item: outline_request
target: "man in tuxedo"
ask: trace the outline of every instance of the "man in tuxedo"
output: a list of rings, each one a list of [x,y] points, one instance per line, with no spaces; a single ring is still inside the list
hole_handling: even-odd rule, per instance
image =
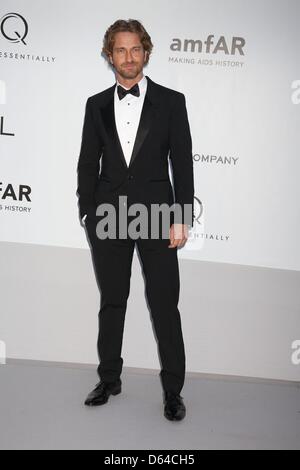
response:
[[[150,36],[138,20],[117,20],[109,27],[104,36],[103,52],[115,72],[116,84],[88,98],[86,105],[78,167],[78,188],[80,216],[86,229],[91,248],[97,279],[101,293],[99,320],[98,353],[100,361],[98,369],[100,381],[86,399],[85,404],[91,406],[101,405],[107,402],[110,395],[116,395],[121,392],[121,376],[123,361],[121,353],[125,314],[129,295],[132,259],[135,245],[138,249],[146,284],[146,291],[156,333],[162,367],[160,374],[162,381],[164,401],[164,416],[170,420],[182,420],[187,412],[181,393],[185,377],[185,354],[180,315],[178,307],[180,285],[177,250],[186,243],[189,228],[193,226],[194,216],[193,206],[194,190],[192,144],[184,94],[156,83],[143,73],[143,68],[148,62],[153,47]],[[150,211],[152,204],[176,204],[182,210],[180,219],[175,211],[171,216],[168,227],[168,239],[161,236],[155,238],[109,237],[99,237],[97,227],[104,214],[98,208],[103,204],[110,204],[120,214],[120,200],[127,211],[133,203],[142,203]],[[173,187],[170,181],[168,168],[170,158],[173,177]]]

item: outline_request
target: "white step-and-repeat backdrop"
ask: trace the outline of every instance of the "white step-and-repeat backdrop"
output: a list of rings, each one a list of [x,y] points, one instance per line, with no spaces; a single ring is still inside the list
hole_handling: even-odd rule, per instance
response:
[[[7,345],[7,357],[81,363],[97,363],[96,346],[99,299],[85,230],[80,225],[77,202],[77,169],[86,99],[114,84],[116,78],[101,54],[104,32],[116,19],[139,19],[149,32],[154,46],[150,62],[143,72],[156,82],[185,93],[193,142],[196,223],[188,243],[178,251],[181,268],[181,288],[180,309],[186,345],[188,371],[270,378],[299,381],[299,362],[291,359],[299,347],[300,191],[300,92],[299,29],[300,5],[299,0],[191,0],[187,1],[135,0],[122,1],[76,0],[0,0],[0,229],[1,289],[0,362],[2,345]],[[126,366],[157,369],[158,364],[155,344],[149,322],[137,257],[135,256],[123,351]]]
[[[242,0],[173,2],[128,0],[124,6],[120,1],[102,2],[94,0],[84,2],[77,0],[23,1],[1,0],[0,12],[0,240],[52,246],[88,248],[85,234],[79,223],[76,192],[77,178],[76,167],[79,153],[86,98],[112,85],[116,79],[101,55],[103,35],[108,26],[118,18],[134,17],[142,22],[150,34],[154,45],[153,53],[144,73],[160,84],[185,93],[193,141],[196,223],[189,241],[179,254],[182,258],[296,270],[300,270],[300,223],[299,219],[300,129],[299,19],[300,9],[298,1],[256,0],[250,3]]]

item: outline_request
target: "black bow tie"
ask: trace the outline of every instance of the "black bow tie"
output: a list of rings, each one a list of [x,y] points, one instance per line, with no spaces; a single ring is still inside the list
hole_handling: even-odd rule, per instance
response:
[[[135,96],[140,96],[139,84],[138,86],[137,82],[133,87],[127,90],[120,85],[118,85],[117,90],[118,95],[120,100],[122,99],[129,93]]]

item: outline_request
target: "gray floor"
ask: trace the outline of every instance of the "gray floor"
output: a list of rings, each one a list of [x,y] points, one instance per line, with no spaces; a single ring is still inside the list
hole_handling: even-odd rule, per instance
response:
[[[169,422],[163,415],[161,383],[157,372],[147,372],[123,367],[122,375],[123,389],[121,394],[110,398],[108,404],[95,408],[84,407],[83,402],[87,394],[98,381],[95,368],[79,366],[15,361],[10,360],[6,365],[0,365],[0,420],[0,449],[89,449],[125,450],[140,449],[158,450],[169,449],[300,449],[300,384],[227,377],[187,375],[182,393],[187,409],[186,419],[179,422]]]

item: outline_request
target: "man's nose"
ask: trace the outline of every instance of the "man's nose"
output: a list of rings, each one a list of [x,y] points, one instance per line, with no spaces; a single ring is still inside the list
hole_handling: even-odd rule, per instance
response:
[[[132,62],[132,52],[130,51],[126,51],[126,61],[128,62]]]

